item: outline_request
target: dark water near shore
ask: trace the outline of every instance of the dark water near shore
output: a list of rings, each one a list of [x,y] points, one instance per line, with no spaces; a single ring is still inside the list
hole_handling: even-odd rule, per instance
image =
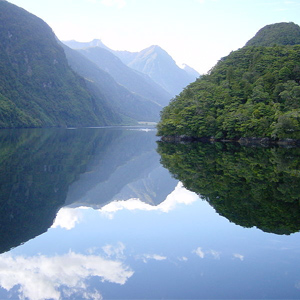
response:
[[[0,136],[0,299],[248,299],[300,299],[300,205],[300,152],[298,148],[273,148],[245,147],[229,144],[158,144],[154,128],[128,128],[54,129],[2,130]]]

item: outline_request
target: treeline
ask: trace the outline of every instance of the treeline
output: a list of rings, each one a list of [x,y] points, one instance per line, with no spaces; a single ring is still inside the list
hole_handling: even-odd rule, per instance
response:
[[[195,137],[213,137],[219,139],[234,139],[242,137],[266,137],[276,139],[283,139],[287,138],[300,139],[300,45],[275,45],[271,47],[257,46],[246,46],[239,50],[220,60],[212,70],[187,87],[181,94],[171,101],[170,105],[163,109],[158,127],[158,136],[174,136],[185,135]]]
[[[188,143],[184,144],[158,142],[158,151],[161,156],[161,163],[172,173],[174,177],[182,182],[186,188],[198,194],[204,199],[215,209],[217,213],[238,225],[249,228],[254,226],[264,231],[279,234],[291,234],[300,230],[300,196],[300,149],[296,147],[291,149],[283,148],[242,147],[234,143]]]

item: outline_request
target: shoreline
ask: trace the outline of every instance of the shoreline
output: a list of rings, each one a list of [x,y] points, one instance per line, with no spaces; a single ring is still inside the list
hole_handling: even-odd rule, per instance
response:
[[[300,140],[292,139],[278,139],[276,140],[269,138],[264,137],[264,138],[251,137],[247,138],[244,137],[232,139],[217,139],[213,137],[193,137],[182,135],[178,136],[161,136],[160,139],[162,142],[179,143],[202,142],[217,143],[215,142],[228,143],[237,143],[244,146],[249,146],[253,145],[262,146],[300,146]]]

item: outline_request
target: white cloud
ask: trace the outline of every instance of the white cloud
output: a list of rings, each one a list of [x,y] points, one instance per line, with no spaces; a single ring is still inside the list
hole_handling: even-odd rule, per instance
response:
[[[102,0],[101,3],[106,6],[115,7],[117,7],[119,9],[124,8],[122,7],[126,6],[126,1],[124,0]]]
[[[200,248],[199,246],[197,249],[192,252],[194,253],[200,257],[200,258],[204,258],[205,254],[202,250],[201,246]]]
[[[100,277],[100,280],[123,285],[134,273],[130,268],[119,261],[110,260],[99,256],[78,254],[71,252],[65,255],[49,257],[43,256],[26,257],[20,256],[15,257],[9,254],[0,255],[0,286],[6,290],[9,291],[15,287],[19,287],[19,296],[23,299],[28,298],[32,300],[53,299],[57,300],[63,298],[67,295],[71,295],[75,293],[81,293],[83,299],[93,299],[98,300],[102,298],[99,292],[94,290],[90,291],[88,289],[87,279],[92,276]]]
[[[198,200],[199,196],[195,193],[191,192],[184,188],[182,183],[180,181],[172,193],[168,195],[165,201],[156,206],[153,206],[143,202],[140,200],[135,198],[124,201],[114,201],[101,208],[100,212],[110,218],[113,218],[115,212],[125,209],[131,211],[135,210],[152,211],[159,211],[167,213],[175,208],[178,204],[183,204],[188,205]]]
[[[220,259],[221,252],[220,252],[213,250],[209,250],[208,253],[212,255],[214,258],[215,259]]]
[[[52,224],[52,228],[55,228],[60,227],[69,230],[75,227],[77,223],[79,223],[82,217],[81,213],[79,209],[67,208],[62,208],[58,213],[55,220],[53,226]]]
[[[234,256],[234,258],[240,259],[242,262],[244,260],[244,256],[240,254],[236,253],[232,255]]]
[[[178,260],[181,261],[185,262],[188,261],[188,258],[184,256],[183,257],[179,257]]]
[[[110,245],[106,245],[103,247],[102,248],[105,254],[109,257],[114,257],[118,259],[124,258],[124,254],[125,246],[123,243],[119,242],[117,246]]]
[[[144,263],[146,263],[150,260],[154,260],[159,261],[166,260],[167,258],[167,257],[156,254],[145,254],[139,257],[136,258],[141,259],[142,259]]]
[[[221,252],[215,251],[216,250],[211,250],[203,251],[201,247],[196,248],[198,249],[192,251],[192,253],[194,253],[199,256],[199,257],[203,259],[207,254],[210,255],[212,255],[214,259],[220,259]]]

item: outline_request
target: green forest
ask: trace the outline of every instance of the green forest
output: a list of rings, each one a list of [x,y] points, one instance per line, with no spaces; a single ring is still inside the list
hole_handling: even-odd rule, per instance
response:
[[[291,148],[283,148],[243,147],[236,143],[205,143],[199,142],[187,144],[158,142],[158,151],[161,156],[161,163],[172,173],[174,177],[182,182],[186,188],[198,194],[212,206],[218,214],[225,217],[230,221],[247,228],[256,227],[264,231],[279,234],[291,234],[300,230],[300,151],[299,147]]]
[[[186,136],[198,138],[205,137],[219,139],[234,139],[250,137],[278,139],[300,139],[300,27],[293,23],[280,23],[267,26],[259,31],[255,37],[247,43],[245,47],[231,53],[226,57],[222,58],[211,70],[186,88],[165,107],[161,113],[161,120],[158,126],[158,136]]]
[[[69,66],[64,52],[52,30],[47,24],[37,17],[14,5],[0,0],[0,128],[37,127],[52,127],[93,126],[119,124],[123,121],[122,117],[116,113],[100,99],[90,93],[83,78],[76,74]]]

